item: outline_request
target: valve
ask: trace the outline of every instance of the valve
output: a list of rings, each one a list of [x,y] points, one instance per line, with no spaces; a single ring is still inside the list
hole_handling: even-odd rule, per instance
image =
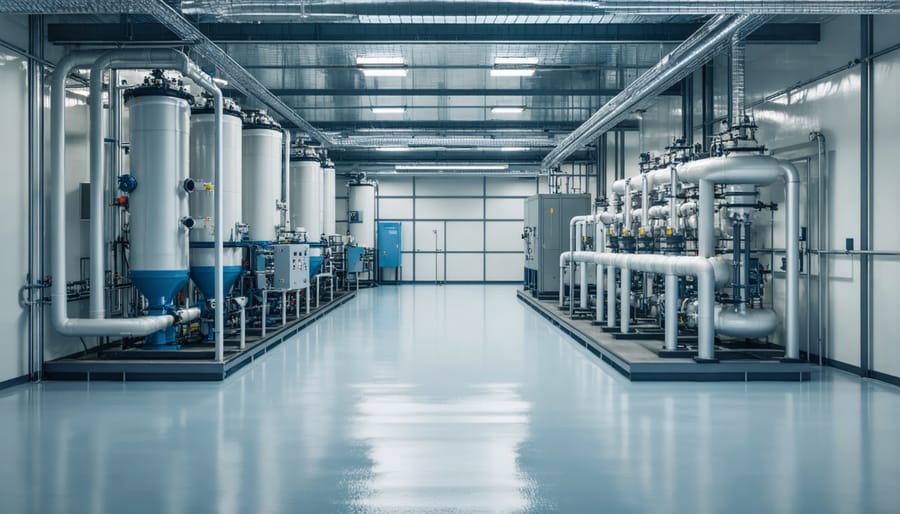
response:
[[[126,193],[131,193],[137,188],[138,184],[137,180],[133,176],[129,174],[119,176],[118,181],[118,186],[120,190]]]
[[[186,178],[183,182],[182,186],[185,192],[190,193],[194,192],[196,188],[196,184],[194,179],[190,178]]]

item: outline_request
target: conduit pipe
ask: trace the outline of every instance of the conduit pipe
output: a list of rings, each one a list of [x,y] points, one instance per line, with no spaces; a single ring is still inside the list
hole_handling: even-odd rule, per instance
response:
[[[786,327],[785,360],[799,360],[799,173],[790,163],[766,155],[737,155],[725,157],[718,157],[692,161],[679,165],[678,172],[681,181],[699,184],[700,194],[699,246],[701,257],[711,257],[715,251],[714,184],[730,184],[766,186],[783,177],[786,183],[786,200],[787,206],[785,239],[786,257]]]
[[[177,322],[195,319],[201,314],[198,308],[183,309],[172,315],[139,317],[126,319],[81,319],[68,317],[66,288],[67,278],[65,257],[66,239],[65,136],[65,92],[66,78],[74,68],[88,66],[102,55],[104,51],[85,51],[67,54],[57,64],[51,79],[51,184],[51,229],[50,245],[52,282],[51,287],[51,317],[54,328],[61,334],[67,336],[105,336],[142,337],[169,327]],[[98,223],[98,219],[92,219],[91,224]]]
[[[715,309],[716,267],[711,259],[689,256],[670,256],[646,254],[598,253],[592,252],[566,252],[560,255],[560,267],[564,268],[569,261],[597,263],[624,269],[678,276],[695,276],[698,280],[699,299],[698,338],[698,361],[715,361],[714,339],[715,335]],[[674,338],[667,330],[667,347],[677,341],[677,329]],[[623,331],[625,325],[623,319]]]

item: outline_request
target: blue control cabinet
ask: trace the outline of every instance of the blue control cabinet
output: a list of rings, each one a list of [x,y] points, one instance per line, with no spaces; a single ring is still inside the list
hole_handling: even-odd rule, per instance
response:
[[[347,271],[350,273],[364,273],[369,271],[365,269],[365,250],[363,247],[355,246],[348,246],[346,250],[347,262]]]
[[[401,250],[401,223],[397,222],[378,222],[378,266],[381,268],[400,268],[402,265]]]

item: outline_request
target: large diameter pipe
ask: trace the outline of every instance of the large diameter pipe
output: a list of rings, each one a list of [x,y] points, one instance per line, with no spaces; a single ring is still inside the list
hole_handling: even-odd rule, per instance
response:
[[[580,308],[584,309],[588,308],[588,290],[587,269],[587,265],[583,265],[580,267],[579,284],[579,296]],[[581,234],[577,246],[579,251],[585,251],[585,246],[584,242],[587,232],[587,222],[583,222],[579,225]]]
[[[649,203],[649,188],[650,190],[649,178],[647,174],[642,174],[641,211],[641,228],[645,230],[645,231],[649,229],[649,211],[650,207]]]
[[[698,281],[699,316],[698,321],[698,352],[697,359],[701,361],[715,361],[714,341],[715,337],[715,310],[716,268],[712,259],[689,256],[671,256],[651,254],[622,254],[586,252],[566,253],[560,255],[560,266],[565,265],[568,261],[600,263],[625,269],[662,274],[672,274],[678,276],[696,276]]]
[[[673,351],[677,349],[678,329],[678,305],[679,301],[678,286],[678,276],[670,273],[666,275],[665,288],[665,346],[666,350]]]
[[[799,309],[799,265],[800,261],[799,246],[799,194],[800,184],[799,173],[792,164],[782,161],[779,165],[787,184],[786,244],[786,329],[785,358],[791,360],[799,359],[800,320]]]
[[[768,186],[782,177],[786,183],[786,229],[785,234],[786,262],[786,326],[785,359],[794,360],[799,358],[799,193],[800,182],[799,174],[792,164],[769,156],[757,155],[720,157],[688,162],[678,167],[679,178],[686,182],[698,183],[700,187],[700,227],[703,232],[700,236],[701,257],[706,252],[713,251],[715,243],[713,183]],[[713,233],[710,246],[709,230]]]

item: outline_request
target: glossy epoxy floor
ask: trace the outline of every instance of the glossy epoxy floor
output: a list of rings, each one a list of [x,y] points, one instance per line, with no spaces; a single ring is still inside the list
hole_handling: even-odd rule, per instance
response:
[[[516,300],[512,286],[402,286],[372,289],[223,383],[45,383],[0,391],[0,512],[72,513],[517,512],[802,513],[900,513],[900,389],[826,370],[809,383],[629,383]]]

